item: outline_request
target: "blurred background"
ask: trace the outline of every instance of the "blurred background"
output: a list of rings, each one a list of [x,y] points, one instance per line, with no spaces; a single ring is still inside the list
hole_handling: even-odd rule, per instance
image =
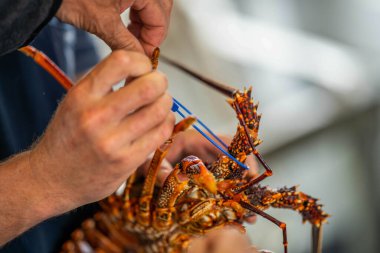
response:
[[[260,135],[264,143],[258,147],[274,171],[274,176],[262,183],[275,187],[300,185],[300,190],[319,198],[327,212],[332,215],[329,223],[324,226],[324,252],[344,253],[379,252],[380,231],[379,227],[380,165],[380,109],[379,105],[380,61],[380,2],[376,0],[287,0],[267,0],[263,1],[247,0],[176,0],[169,34],[161,53],[207,76],[238,88],[253,86],[253,97],[260,102],[259,111],[263,114]],[[171,93],[217,132],[233,135],[237,124],[234,113],[225,102],[225,98],[175,69],[162,63],[159,68],[169,76]],[[289,252],[296,253],[310,252],[311,228],[309,224],[302,225],[300,216],[294,212],[283,210],[270,210],[269,214],[288,224]],[[256,224],[247,227],[252,244],[278,252],[283,252],[281,230],[266,220],[260,218]],[[98,48],[101,55],[106,55],[109,51],[98,41]]]

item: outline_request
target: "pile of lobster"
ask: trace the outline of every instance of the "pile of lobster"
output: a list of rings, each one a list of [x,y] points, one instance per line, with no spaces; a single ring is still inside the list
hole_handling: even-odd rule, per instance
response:
[[[313,253],[321,252],[321,227],[328,217],[317,200],[300,191],[296,187],[275,189],[260,185],[261,181],[272,175],[272,171],[256,149],[261,142],[258,137],[258,133],[261,115],[257,112],[258,106],[251,97],[251,88],[243,91],[235,90],[200,77],[196,77],[231,96],[228,102],[236,113],[239,124],[235,135],[228,147],[228,154],[220,155],[217,160],[209,164],[204,164],[199,158],[192,156],[183,158],[169,175],[161,187],[156,187],[156,178],[161,163],[168,151],[176,134],[189,128],[197,119],[191,116],[177,123],[170,138],[156,150],[145,178],[140,181],[135,173],[127,179],[125,188],[122,194],[115,193],[101,202],[102,211],[96,213],[92,219],[85,220],[80,228],[74,231],[70,240],[63,245],[62,252],[68,253],[101,252],[121,253],[126,252],[168,252],[173,253],[186,252],[192,238],[227,225],[240,226],[249,216],[258,215],[271,221],[282,230],[284,250],[287,253],[287,242],[286,224],[263,212],[270,207],[296,210],[301,215],[303,220],[312,223],[314,238]],[[53,75],[59,78],[62,85],[70,86],[70,82],[63,77],[61,72],[40,52],[29,46],[20,50],[31,56]],[[251,178],[242,165],[250,154],[254,154],[265,170],[261,175]],[[178,66],[190,73],[194,74],[182,66]],[[157,53],[153,62],[157,62]]]

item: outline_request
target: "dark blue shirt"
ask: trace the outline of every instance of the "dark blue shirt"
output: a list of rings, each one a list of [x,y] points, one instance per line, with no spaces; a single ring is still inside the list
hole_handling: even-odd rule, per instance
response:
[[[3,160],[30,147],[43,133],[59,102],[64,97],[65,91],[54,79],[29,58],[18,52],[13,52],[0,58],[0,158]],[[67,73],[72,77],[92,67],[99,60],[89,35],[70,26],[53,19],[41,32],[32,44],[50,57]],[[64,215],[47,220],[26,232],[0,249],[0,253],[21,253],[25,252],[32,253],[47,253],[58,252],[63,242],[68,239],[71,232],[80,225],[81,221],[92,214],[97,209],[97,205],[90,205],[73,211]]]

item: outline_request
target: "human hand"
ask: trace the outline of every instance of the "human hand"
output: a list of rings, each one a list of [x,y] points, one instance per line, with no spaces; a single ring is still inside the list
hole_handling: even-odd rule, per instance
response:
[[[151,72],[152,67],[149,59],[140,53],[121,50],[114,52],[107,58],[93,69],[88,75],[69,91],[57,110],[44,135],[30,152],[30,166],[34,176],[31,180],[41,190],[35,193],[44,196],[55,213],[67,211],[81,205],[101,199],[111,194],[143,162],[149,154],[170,137],[174,123],[174,116],[170,111],[173,99],[166,93],[167,85],[166,77],[157,72]],[[131,77],[135,79],[116,92],[112,92],[112,86],[120,81]]]
[[[178,134],[173,140],[173,144],[171,148],[168,153],[167,157],[168,161],[174,164],[179,162],[179,161],[187,156],[192,155],[199,157],[203,162],[210,163],[216,160],[221,153],[221,152],[199,133],[195,129],[190,129],[185,131]],[[226,143],[230,143],[231,139],[232,138],[222,135],[218,137]]]
[[[170,14],[174,0],[63,0],[61,6],[56,15],[62,21],[73,25],[96,35],[106,42],[110,46],[112,50],[119,49],[125,49],[143,52],[150,56],[155,48],[160,46],[166,36],[169,24]],[[130,13],[130,18],[131,22],[127,29],[123,23],[120,14],[124,12],[127,8],[131,8]]]
[[[232,253],[230,252],[239,253],[259,253],[255,248],[251,246],[249,240],[248,236],[237,229],[230,227],[225,227],[225,228],[212,231],[204,236],[195,239],[190,242],[188,253]]]

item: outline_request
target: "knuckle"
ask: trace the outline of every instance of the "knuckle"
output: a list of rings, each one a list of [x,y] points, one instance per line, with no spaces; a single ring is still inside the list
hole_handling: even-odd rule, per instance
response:
[[[136,70],[131,72],[133,72],[137,75],[141,75],[152,71],[152,64],[150,59],[145,55],[139,52],[122,50],[118,50],[113,52],[115,58],[118,64],[122,66],[127,66],[132,67]]]
[[[124,168],[131,166],[131,157],[128,155],[123,154],[125,155],[120,155],[118,161],[119,164],[122,165],[123,169]]]
[[[150,100],[152,96],[153,98],[153,93],[152,91],[148,89],[144,89],[141,87],[138,91],[138,97],[140,101],[143,101]]]
[[[80,113],[78,121],[78,129],[80,130],[81,134],[84,134],[84,136],[91,137],[96,130],[97,129],[98,129],[100,125],[104,124],[106,120],[103,114],[100,110],[92,109],[88,109]]]
[[[138,91],[138,95],[141,100],[149,101],[152,100],[158,95],[155,88],[153,83],[148,81],[146,82],[144,82],[142,86],[141,84]]]
[[[111,55],[112,58],[119,64],[124,66],[125,65],[129,65],[131,62],[131,57],[130,53],[124,50],[115,50]]]
[[[141,86],[140,84],[139,87],[139,95],[141,99],[148,100],[152,100],[163,94],[166,90],[168,86],[168,81],[166,76],[160,73],[153,72],[153,73],[148,74],[144,79]]]
[[[92,129],[93,122],[92,124],[93,118],[93,117],[91,113],[87,112],[84,112],[80,114],[78,121],[78,129],[83,136],[88,137],[89,137],[91,132],[93,128]]]
[[[114,161],[116,158],[116,153],[114,147],[114,140],[111,138],[106,138],[104,139],[99,141],[95,144],[95,148],[99,157],[100,157],[105,160],[110,161]]]
[[[168,79],[166,75],[160,72],[157,71],[152,73],[155,75],[156,80],[155,84],[157,88],[160,88],[160,91],[165,91],[168,87]]]
[[[141,65],[145,67],[146,67],[147,71],[151,71],[152,70],[152,66],[151,59],[143,53],[132,51],[129,52],[130,56],[134,59],[134,62],[136,62]]]
[[[112,115],[121,115],[125,113],[125,111],[124,106],[120,103],[115,103],[109,106],[106,106],[108,107],[104,109],[107,110],[107,114]]]

